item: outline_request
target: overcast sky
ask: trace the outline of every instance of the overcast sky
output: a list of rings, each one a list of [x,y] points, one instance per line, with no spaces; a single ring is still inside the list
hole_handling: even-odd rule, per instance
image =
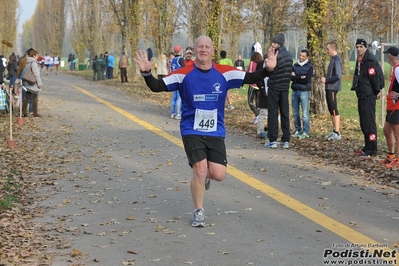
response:
[[[19,0],[19,1],[21,8],[21,13],[19,21],[18,30],[18,32],[22,32],[22,24],[32,16],[35,10],[37,0]]]

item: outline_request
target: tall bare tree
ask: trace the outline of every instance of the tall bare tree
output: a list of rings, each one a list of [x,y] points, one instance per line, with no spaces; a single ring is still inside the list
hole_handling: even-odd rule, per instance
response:
[[[243,1],[239,1],[235,0],[232,1],[228,0],[228,5],[226,1],[223,5],[224,6],[223,11],[221,30],[223,38],[223,43],[222,47],[227,49],[228,53],[232,56],[236,57],[238,53],[239,43],[239,38],[242,33],[246,30],[247,26],[243,18],[243,12],[240,11],[243,9]]]
[[[129,19],[127,22],[128,26],[128,39],[130,46],[131,52],[131,56],[134,56],[137,51],[138,46],[139,34],[137,30],[137,28],[138,30],[140,25],[139,6],[139,0],[128,0],[127,5],[127,15]],[[133,73],[132,74],[137,77],[138,75],[136,64],[132,64],[132,68],[129,68],[129,73]]]
[[[256,19],[252,26],[256,34],[258,32],[254,29],[258,29],[262,31],[263,40],[257,40],[257,35],[255,35],[255,41],[259,41],[262,45],[262,43],[267,46],[270,45],[271,38],[278,33],[284,33],[287,29],[287,18],[289,14],[289,9],[291,4],[291,0],[274,1],[272,0],[253,0],[254,4],[250,7],[252,10],[252,17],[249,19]]]
[[[214,52],[213,59],[214,61],[218,61],[218,51],[217,47],[216,47],[219,42],[220,36],[220,16],[221,6],[222,0],[210,0],[211,4],[212,2],[211,11],[209,17],[208,17],[206,30],[207,36],[209,36],[213,42],[215,47]]]
[[[85,58],[86,47],[85,24],[85,9],[86,5],[85,1],[77,0],[71,0],[67,2],[69,3],[68,9],[70,14],[71,24],[74,26],[70,29],[71,33],[71,43],[77,55],[79,62],[84,62]]]
[[[155,20],[153,23],[157,27],[151,27],[151,34],[155,43],[155,50],[158,55],[168,50],[171,46],[171,37],[176,30],[177,16],[170,15],[175,12],[175,6],[174,1],[162,0],[152,0],[156,11],[153,18]]]
[[[0,22],[0,38],[1,52],[5,56],[9,55],[15,49],[14,47],[17,35],[17,24],[19,19],[17,11],[19,7],[19,1],[0,0],[0,7],[1,5],[0,14],[1,19]]]
[[[207,21],[209,16],[210,10],[212,3],[211,1],[201,0],[195,0],[187,1],[183,0],[179,6],[181,7],[183,19],[179,20],[182,21],[182,26],[187,29],[189,38],[189,45],[194,42],[194,40],[201,36],[206,34]]]
[[[101,16],[102,6],[101,1],[97,0],[86,0],[86,11],[85,13],[86,17],[85,22],[86,20],[85,28],[84,26],[87,45],[88,50],[91,58],[92,58],[96,55],[99,55],[104,48],[101,41],[101,27],[97,26],[102,24]]]
[[[61,54],[63,41],[65,34],[65,0],[54,0],[50,1],[42,0],[38,0],[36,7],[35,12],[33,23],[33,27],[35,42],[34,42],[37,47],[34,47],[39,50],[43,53],[56,54]]]
[[[127,37],[127,29],[129,21],[128,14],[127,15],[128,9],[128,0],[109,0],[110,5],[114,13],[115,19],[115,24],[119,26],[117,27],[118,31],[118,35],[120,35],[121,45],[121,51],[126,51]]]
[[[356,14],[356,8],[354,0],[337,0],[330,2],[329,11],[328,17],[330,18],[329,24],[332,34],[333,39],[338,43],[340,48],[339,53],[341,57],[343,65],[343,73],[344,75],[349,73],[349,59],[348,52],[353,44],[349,44],[348,37],[350,31],[353,24],[353,19]]]
[[[34,47],[33,42],[33,27],[32,18],[30,18],[23,23],[22,28],[23,33],[21,39],[22,51],[23,53],[27,50],[32,47]]]
[[[325,75],[326,55],[325,51],[326,37],[326,24],[327,7],[329,3],[327,0],[306,0],[306,8],[304,13],[305,23],[307,27],[307,38],[309,51],[312,57],[311,61],[314,67],[314,72],[312,83],[312,96],[310,104],[311,114],[321,114],[326,113],[327,109],[325,98],[325,88],[323,83],[316,81],[321,77]]]

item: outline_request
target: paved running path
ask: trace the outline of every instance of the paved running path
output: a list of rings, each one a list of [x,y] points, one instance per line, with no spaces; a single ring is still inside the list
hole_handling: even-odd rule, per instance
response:
[[[66,177],[57,181],[57,187],[44,187],[39,193],[52,195],[49,199],[41,202],[41,206],[48,208],[48,213],[36,221],[48,229],[57,239],[49,249],[57,255],[53,265],[143,265],[208,265],[217,266],[270,265],[311,266],[328,265],[323,260],[323,252],[352,250],[361,251],[356,247],[350,248],[344,245],[377,243],[384,247],[386,252],[396,251],[399,240],[399,206],[398,191],[365,185],[353,177],[342,174],[332,167],[318,166],[296,154],[294,150],[266,149],[250,136],[228,134],[226,141],[229,165],[227,179],[220,183],[212,182],[210,190],[206,192],[205,209],[207,227],[200,229],[190,227],[193,208],[189,187],[191,172],[181,145],[178,121],[170,119],[168,110],[133,98],[128,94],[95,82],[87,81],[71,75],[62,73],[43,77],[46,88],[40,95],[40,112],[45,122],[69,140],[69,149],[77,158],[64,166],[68,171]],[[346,263],[357,258],[343,258]],[[340,253],[335,253],[340,260]]]

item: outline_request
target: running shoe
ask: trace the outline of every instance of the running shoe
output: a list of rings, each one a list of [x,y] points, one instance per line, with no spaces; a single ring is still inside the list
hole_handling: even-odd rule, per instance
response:
[[[382,160],[378,162],[382,165],[385,165],[390,164],[396,160],[396,158],[389,159],[391,158],[387,157],[383,160]]]
[[[269,142],[264,145],[266,148],[270,148],[275,149],[277,148],[277,141],[272,141],[274,142]]]
[[[210,178],[206,177],[205,182],[205,189],[208,190],[210,189]]]
[[[181,120],[181,114],[176,114],[176,117],[175,115],[174,119],[179,120]]]
[[[366,153],[362,151],[362,152],[357,154],[358,157],[368,157],[372,155],[367,153]]]
[[[309,134],[308,134],[304,132],[297,137],[297,138],[302,139],[309,138]]]
[[[334,131],[333,131],[324,137],[328,140],[330,140],[334,133]]]
[[[282,148],[285,149],[289,149],[289,142],[283,142],[282,144]]]
[[[327,139],[327,140],[338,141],[336,140],[341,140],[342,138],[341,134],[339,134],[335,132],[333,132],[332,136]]]
[[[174,119],[176,115],[173,113],[170,115],[171,119]]]
[[[228,110],[233,110],[236,108],[231,104],[229,105],[228,106]]]
[[[399,160],[397,159],[393,160],[390,164],[385,164],[385,167],[388,168],[399,168]]]
[[[205,219],[204,210],[202,209],[198,209],[194,211],[193,220],[191,224],[194,227],[204,227],[205,225]]]
[[[302,134],[298,131],[294,131],[296,132],[292,135],[292,137],[297,138]]]

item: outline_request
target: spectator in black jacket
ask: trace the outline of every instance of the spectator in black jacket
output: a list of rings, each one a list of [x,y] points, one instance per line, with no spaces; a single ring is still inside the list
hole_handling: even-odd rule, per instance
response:
[[[380,91],[384,86],[384,76],[380,65],[377,58],[367,50],[367,42],[363,39],[357,39],[356,44],[356,49],[358,56],[355,69],[352,88],[356,93],[358,100],[358,110],[361,129],[364,135],[365,146],[361,150],[354,152],[359,156],[369,156],[377,154],[377,130],[375,113],[376,111],[376,101],[380,95]]]
[[[287,149],[289,148],[290,134],[289,102],[289,88],[291,80],[292,67],[293,63],[292,55],[284,48],[285,38],[283,34],[278,34],[272,38],[272,47],[276,49],[279,52],[277,58],[277,65],[269,77],[267,86],[268,88],[267,102],[268,112],[268,131],[267,135],[269,142],[265,144],[265,147],[272,148],[277,148],[278,128],[278,113],[280,110],[281,120],[281,127],[283,134],[281,138],[282,148]]]

